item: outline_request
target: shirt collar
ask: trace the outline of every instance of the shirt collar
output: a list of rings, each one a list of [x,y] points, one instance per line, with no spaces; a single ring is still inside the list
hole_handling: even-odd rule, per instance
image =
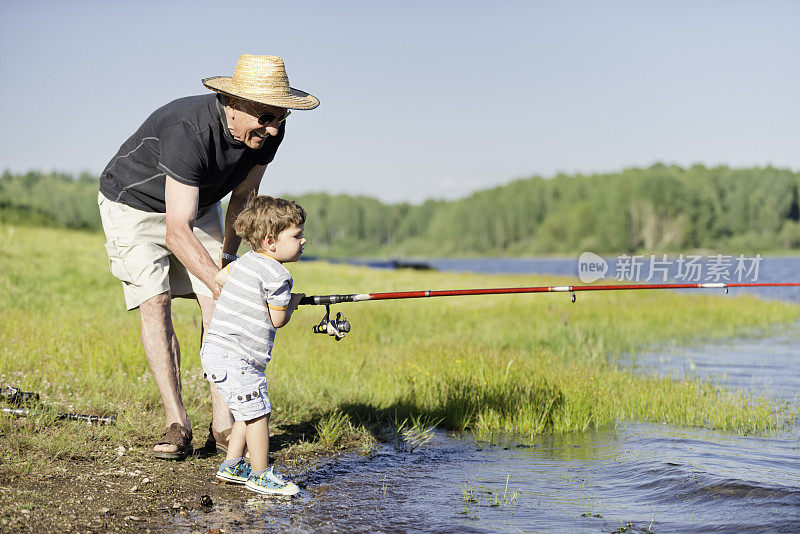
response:
[[[244,143],[235,139],[229,129],[225,111],[225,107],[222,102],[223,98],[223,95],[217,93],[216,104],[216,108],[218,112],[223,134],[226,141],[230,144],[237,147],[247,147]]]

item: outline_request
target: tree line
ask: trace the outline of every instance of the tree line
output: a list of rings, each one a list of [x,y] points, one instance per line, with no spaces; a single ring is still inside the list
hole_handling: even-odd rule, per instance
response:
[[[800,173],[774,168],[685,167],[657,164],[647,168],[631,168],[616,173],[560,175],[550,178],[534,176],[477,192],[465,198],[449,201],[431,200],[418,204],[381,202],[375,198],[321,193],[293,196],[309,212],[306,233],[310,242],[307,250],[318,256],[435,256],[569,254],[588,250],[600,253],[656,251],[667,252],[691,249],[735,250],[750,251],[800,248],[800,207],[799,203]],[[6,170],[0,178],[0,222],[56,225],[71,228],[100,229],[100,220],[97,211],[97,178],[86,174],[76,177],[60,173],[40,173],[12,174]]]
[[[15,174],[5,171],[0,178],[0,222],[15,224],[32,224],[80,229],[101,229],[101,224],[97,204],[98,178],[87,173],[76,176],[60,172],[44,173],[33,171],[22,174]]]

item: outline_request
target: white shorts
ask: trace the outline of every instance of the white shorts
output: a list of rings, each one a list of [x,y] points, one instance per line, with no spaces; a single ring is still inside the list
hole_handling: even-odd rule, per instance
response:
[[[202,295],[212,298],[213,294],[209,288],[182,265],[166,246],[166,214],[145,212],[108,199],[99,192],[98,203],[103,227],[107,238],[106,245],[110,270],[122,283],[127,310],[136,309],[142,302],[170,290],[173,297],[180,296]],[[224,234],[221,203],[217,203],[196,220],[193,232],[214,261],[221,255]]]
[[[205,378],[215,385],[222,398],[231,411],[235,421],[249,421],[271,413],[271,404],[268,394],[265,374],[257,370],[248,362],[235,352],[211,343],[203,343],[201,350],[201,361]]]

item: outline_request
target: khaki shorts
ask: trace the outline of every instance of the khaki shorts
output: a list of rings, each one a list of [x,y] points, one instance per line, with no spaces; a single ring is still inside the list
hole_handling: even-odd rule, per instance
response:
[[[170,290],[172,297],[198,295],[213,297],[211,290],[181,264],[166,246],[166,214],[145,212],[108,199],[99,192],[98,204],[104,231],[107,238],[106,245],[111,273],[122,282],[127,310],[136,309],[142,302]],[[193,231],[203,246],[216,262],[222,252],[223,228],[221,203],[217,203],[196,220]]]

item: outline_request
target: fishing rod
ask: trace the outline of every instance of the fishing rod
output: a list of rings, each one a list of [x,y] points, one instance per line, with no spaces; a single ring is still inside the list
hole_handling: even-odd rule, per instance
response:
[[[64,420],[85,421],[90,423],[105,424],[112,425],[116,423],[116,416],[102,416],[91,414],[84,414],[64,412],[56,415],[55,420]],[[4,407],[0,409],[3,414],[19,417],[28,417],[34,415],[42,415],[44,412],[40,410],[33,410],[29,408],[16,408]]]
[[[0,413],[13,416],[22,417],[27,417],[33,415],[38,415],[45,412],[41,409],[36,409],[29,407],[35,405],[44,406],[40,404],[40,397],[38,393],[22,391],[19,387],[2,387],[0,390],[0,399],[14,407],[0,407]],[[105,424],[116,424],[116,416],[102,416],[91,414],[84,414],[65,412],[56,414],[56,420],[65,420],[86,421],[90,423]]]
[[[307,296],[300,299],[299,305],[325,305],[326,313],[320,322],[312,327],[314,333],[330,335],[337,341],[343,339],[351,329],[350,323],[339,311],[332,320],[330,314],[330,305],[348,302],[360,302],[376,300],[410,299],[455,296],[533,293],[570,293],[573,304],[576,300],[575,293],[583,291],[601,291],[683,289],[724,289],[727,295],[729,288],[756,287],[800,287],[800,283],[730,283],[714,282],[712,283],[665,284],[633,284],[546,286],[449,290],[432,290],[374,293],[339,294]]]

